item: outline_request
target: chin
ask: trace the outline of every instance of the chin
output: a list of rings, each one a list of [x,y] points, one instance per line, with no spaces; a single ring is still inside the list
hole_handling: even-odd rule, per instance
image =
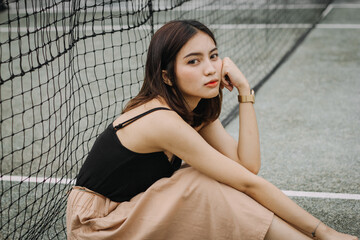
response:
[[[214,90],[214,94],[213,92],[212,97],[209,98],[212,98],[217,97],[220,93],[220,91],[218,87],[215,92]]]
[[[217,91],[217,92],[213,94],[209,94],[208,96],[204,96],[203,99],[211,99],[217,97],[219,95],[219,91]]]

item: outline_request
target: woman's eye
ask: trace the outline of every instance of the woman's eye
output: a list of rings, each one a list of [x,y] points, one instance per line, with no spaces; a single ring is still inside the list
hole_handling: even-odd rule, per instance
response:
[[[188,60],[188,64],[194,64],[198,63],[198,60],[197,59],[193,59],[189,61]]]
[[[218,53],[215,53],[211,55],[210,58],[212,59],[216,59],[218,57]]]

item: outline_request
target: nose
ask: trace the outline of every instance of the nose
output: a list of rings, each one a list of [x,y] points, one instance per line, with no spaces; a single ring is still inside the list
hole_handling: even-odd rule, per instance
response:
[[[204,72],[205,75],[207,76],[212,75],[216,73],[216,69],[214,65],[214,61],[213,63],[212,61],[208,59],[205,63]]]

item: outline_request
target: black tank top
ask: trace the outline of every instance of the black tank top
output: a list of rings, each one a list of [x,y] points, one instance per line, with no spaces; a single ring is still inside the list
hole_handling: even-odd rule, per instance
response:
[[[142,117],[154,111],[161,110],[171,110],[167,108],[159,107],[148,111],[132,118],[114,127],[111,123],[97,138],[82,167],[77,177],[76,185],[85,187],[91,190],[101,194],[116,202],[128,201],[137,194],[143,192],[155,182],[164,177],[170,177],[174,172],[180,168],[181,160],[175,156],[171,163],[163,152],[143,153],[133,152],[122,145],[116,134],[117,130],[122,128]]]

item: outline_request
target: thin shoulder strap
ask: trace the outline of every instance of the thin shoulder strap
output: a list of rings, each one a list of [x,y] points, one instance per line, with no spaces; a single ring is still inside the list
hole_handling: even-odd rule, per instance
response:
[[[154,108],[147,111],[138,115],[115,126],[114,128],[116,131],[128,125],[142,117],[152,112],[159,110],[171,110],[171,109],[163,107],[156,107],[158,108]]]

